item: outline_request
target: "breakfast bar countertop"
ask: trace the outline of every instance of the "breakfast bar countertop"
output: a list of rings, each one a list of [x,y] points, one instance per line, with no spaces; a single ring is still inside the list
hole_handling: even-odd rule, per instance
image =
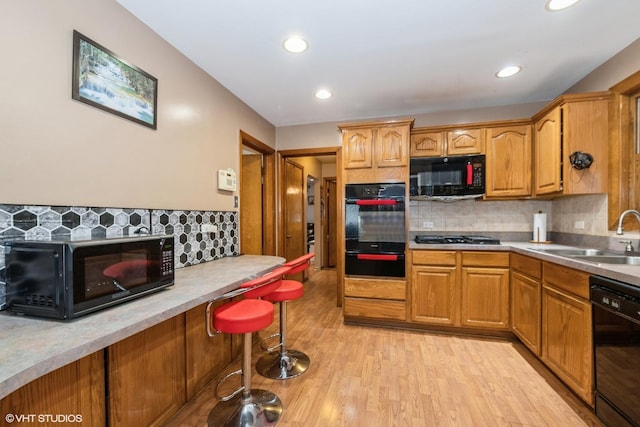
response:
[[[228,257],[175,270],[175,285],[147,296],[69,321],[61,321],[16,315],[6,311],[0,313],[0,342],[2,346],[0,353],[0,400],[22,386],[46,374],[182,313],[236,288],[245,281],[265,273],[284,262],[284,258],[273,256],[244,255]]]

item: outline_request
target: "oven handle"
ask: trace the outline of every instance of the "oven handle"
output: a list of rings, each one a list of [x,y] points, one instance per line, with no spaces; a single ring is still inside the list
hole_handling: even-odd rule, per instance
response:
[[[398,255],[392,254],[357,254],[357,259],[360,260],[364,260],[385,261],[397,261],[398,259]]]
[[[368,206],[387,205],[394,205],[398,203],[395,199],[360,199],[356,201],[356,205]]]

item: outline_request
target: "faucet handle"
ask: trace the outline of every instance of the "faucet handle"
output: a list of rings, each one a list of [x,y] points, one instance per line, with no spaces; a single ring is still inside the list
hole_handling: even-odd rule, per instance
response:
[[[625,253],[629,253],[634,252],[634,248],[631,240],[621,240],[620,243],[625,243],[626,245],[625,249]]]

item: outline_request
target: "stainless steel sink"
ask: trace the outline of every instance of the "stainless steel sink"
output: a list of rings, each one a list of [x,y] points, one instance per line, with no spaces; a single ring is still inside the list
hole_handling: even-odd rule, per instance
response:
[[[614,253],[598,249],[591,249],[575,248],[573,249],[533,249],[541,252],[561,256],[571,257],[580,256],[614,256],[619,255]]]
[[[595,255],[593,256],[571,256],[570,258],[583,261],[590,262],[605,264],[615,264],[636,265],[640,265],[640,256],[611,255]]]

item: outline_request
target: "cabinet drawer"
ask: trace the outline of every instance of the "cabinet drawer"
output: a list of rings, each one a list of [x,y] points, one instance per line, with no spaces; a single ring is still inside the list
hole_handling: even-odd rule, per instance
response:
[[[412,251],[412,263],[415,265],[425,265],[448,266],[456,266],[456,251],[442,251],[422,250],[419,251]]]
[[[405,301],[395,301],[372,299],[349,298],[345,298],[343,312],[344,316],[384,319],[400,320],[404,321],[407,319],[406,312],[406,305]]]
[[[488,252],[469,251],[465,252],[462,252],[462,265],[465,266],[498,267],[509,267],[509,252]]]
[[[542,275],[542,262],[533,258],[525,256],[519,254],[511,253],[511,268],[524,274],[527,276],[537,279],[541,279]]]
[[[587,300],[589,299],[589,274],[584,272],[553,263],[543,262],[543,275],[545,283],[564,290]]]
[[[406,299],[406,280],[364,279],[356,278],[344,278],[344,288],[345,296],[352,297],[377,298],[385,299],[402,300]]]

